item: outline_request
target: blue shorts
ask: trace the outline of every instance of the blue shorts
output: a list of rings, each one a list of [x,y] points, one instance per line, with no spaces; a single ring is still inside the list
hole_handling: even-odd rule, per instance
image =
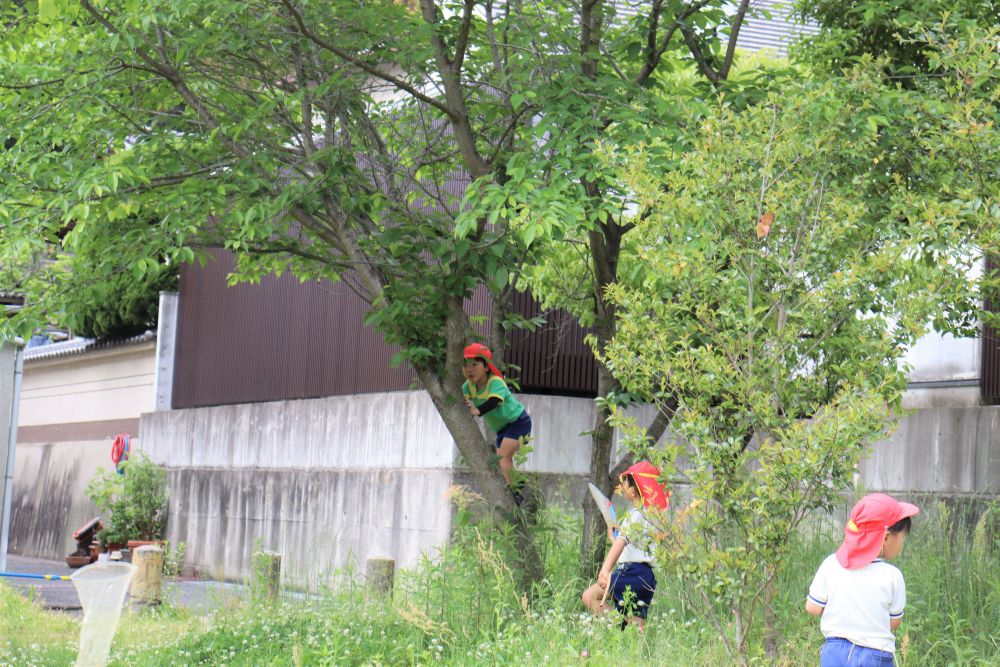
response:
[[[501,448],[502,440],[508,438],[518,440],[522,445],[530,436],[532,425],[531,420],[526,408],[518,418],[506,425],[497,432],[496,439],[496,449]]]
[[[624,615],[646,618],[657,584],[655,576],[649,563],[630,562],[619,565],[612,573],[610,596],[614,599],[616,609]]]
[[[854,644],[843,638],[832,637],[827,638],[820,651],[821,667],[894,667],[894,657],[892,653]]]

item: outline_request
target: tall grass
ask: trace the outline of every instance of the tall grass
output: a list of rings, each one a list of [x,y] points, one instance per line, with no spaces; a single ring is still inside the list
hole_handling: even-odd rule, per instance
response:
[[[552,508],[545,513],[539,532],[545,575],[529,596],[517,593],[514,574],[505,566],[512,539],[489,522],[474,522],[471,512],[460,510],[453,542],[435,557],[398,576],[395,591],[389,600],[371,595],[362,586],[345,582],[316,600],[285,600],[273,605],[244,604],[203,614],[169,607],[124,616],[113,650],[112,666],[194,665],[275,666],[388,665],[732,665],[710,626],[679,602],[679,582],[661,576],[645,634],[619,630],[615,617],[595,618],[583,612],[579,597],[587,582],[576,579],[579,520]],[[1000,665],[1000,509],[994,504],[976,520],[942,505],[931,505],[918,517],[899,562],[907,582],[908,606],[898,637],[897,664],[903,666]],[[764,655],[759,631],[751,646],[752,661],[761,665],[816,665],[822,640],[817,621],[802,611],[806,591],[817,566],[839,543],[841,527],[823,523],[795,538],[777,583],[775,609],[781,640],[776,658]],[[70,666],[74,653],[78,623],[64,615],[45,612],[0,585],[0,665]]]

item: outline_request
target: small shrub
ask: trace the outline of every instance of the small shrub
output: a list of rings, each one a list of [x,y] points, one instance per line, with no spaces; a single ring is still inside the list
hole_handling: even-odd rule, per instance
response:
[[[122,474],[113,470],[99,469],[87,488],[87,495],[97,505],[105,526],[97,535],[103,544],[123,544],[129,540],[158,540],[163,538],[166,526],[167,496],[167,477],[165,469],[140,452],[135,452],[129,459],[120,464]]]

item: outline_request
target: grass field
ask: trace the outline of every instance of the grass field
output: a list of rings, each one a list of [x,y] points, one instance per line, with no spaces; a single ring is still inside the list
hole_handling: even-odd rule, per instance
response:
[[[370,599],[365,591],[349,584],[311,600],[284,600],[269,606],[247,602],[221,607],[207,615],[168,606],[140,613],[125,613],[115,638],[112,667],[176,665],[292,666],[309,665],[733,665],[710,626],[685,608],[674,593],[680,584],[661,575],[646,634],[619,630],[614,618],[595,618],[583,613],[578,598],[586,583],[575,579],[578,523],[552,513],[541,538],[547,574],[530,605],[516,595],[510,574],[499,555],[503,536],[478,534],[472,527],[461,528],[450,549],[412,571],[399,574],[392,600]],[[898,562],[907,580],[908,606],[898,637],[897,666],[1000,665],[1000,537],[996,529],[1000,514],[996,505],[972,526],[957,518],[942,504],[921,514]],[[822,640],[817,620],[802,613],[803,598],[815,568],[840,542],[836,528],[798,535],[779,580],[776,607],[781,637],[777,659],[764,657],[759,638],[750,649],[754,665],[815,665]],[[47,612],[0,583],[0,666],[68,666],[74,662],[80,623],[66,614]]]

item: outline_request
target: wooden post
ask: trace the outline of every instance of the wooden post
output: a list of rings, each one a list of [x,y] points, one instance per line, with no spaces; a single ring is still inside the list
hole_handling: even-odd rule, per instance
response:
[[[371,591],[380,595],[386,595],[391,594],[393,588],[395,564],[394,559],[388,558],[369,558],[366,562],[366,577],[368,586]]]
[[[251,586],[255,597],[274,600],[279,596],[281,587],[281,554],[270,551],[259,551],[254,553],[252,558],[253,568],[253,579]]]
[[[145,606],[152,606],[159,605],[162,600],[162,586],[163,552],[159,546],[151,545],[144,545],[136,549],[132,556],[132,562],[135,567],[131,584],[130,606],[135,609]]]

